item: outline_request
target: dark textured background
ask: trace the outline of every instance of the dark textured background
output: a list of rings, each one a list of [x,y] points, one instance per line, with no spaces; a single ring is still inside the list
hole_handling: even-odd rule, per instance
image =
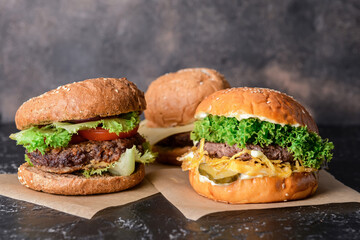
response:
[[[152,0],[104,1],[100,0],[54,1],[0,0],[0,109],[3,123],[13,121],[16,109],[27,99],[63,84],[99,76],[127,77],[145,91],[150,82],[164,73],[187,67],[206,67],[215,68],[225,75],[233,86],[257,86],[274,88],[292,95],[310,109],[319,124],[360,124],[360,4],[359,0],[339,1],[314,1],[300,0],[296,1],[264,0],[231,1],[227,0],[200,1],[188,0],[184,1]]]

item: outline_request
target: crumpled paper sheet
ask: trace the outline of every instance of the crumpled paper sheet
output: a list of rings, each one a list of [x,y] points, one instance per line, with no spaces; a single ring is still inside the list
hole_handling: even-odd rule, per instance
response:
[[[153,183],[156,188],[177,208],[182,212],[185,217],[192,220],[196,220],[208,214],[218,212],[239,210],[262,209],[314,205],[318,205],[332,203],[355,202],[360,202],[360,193],[346,186],[337,180],[329,173],[322,170],[319,174],[319,186],[317,192],[309,198],[302,200],[275,203],[255,204],[244,204],[234,205],[213,201],[199,195],[193,190],[189,182],[188,176],[188,172],[182,172],[180,167],[175,168],[167,168],[152,169],[147,176],[148,180]]]
[[[119,206],[127,204],[152,195],[158,193],[156,189],[149,181],[145,179],[138,185],[133,188],[117,193],[83,196],[63,196],[34,191],[25,187],[20,184],[17,178],[17,174],[0,174],[0,195],[48,207],[66,213],[84,218],[90,219],[99,211],[108,207]]]

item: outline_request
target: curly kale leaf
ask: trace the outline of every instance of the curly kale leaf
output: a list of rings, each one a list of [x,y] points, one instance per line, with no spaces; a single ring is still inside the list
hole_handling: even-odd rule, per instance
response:
[[[333,143],[328,141],[328,139],[323,139],[317,134],[313,132],[309,132],[306,127],[296,127],[288,125],[281,125],[259,120],[255,118],[244,119],[240,121],[235,118],[230,118],[222,116],[209,115],[200,121],[195,122],[195,126],[191,136],[191,140],[198,141],[203,138],[207,141],[219,143],[226,143],[230,145],[237,145],[241,148],[245,148],[246,144],[254,144],[262,146],[273,144],[286,148],[293,154],[295,160],[300,160],[304,166],[318,169],[324,164],[332,159],[332,150],[334,147]]]

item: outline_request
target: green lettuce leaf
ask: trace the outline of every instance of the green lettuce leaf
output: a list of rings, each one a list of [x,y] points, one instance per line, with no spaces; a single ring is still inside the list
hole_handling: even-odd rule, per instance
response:
[[[142,156],[141,154],[136,148],[137,156],[136,161],[142,163],[146,164],[147,163],[153,163],[158,155],[159,154],[154,152],[153,153],[152,148],[149,142],[144,142],[142,145],[144,150],[144,154]]]
[[[300,160],[304,166],[318,169],[332,159],[332,155],[331,151],[334,147],[333,143],[329,142],[328,139],[322,139],[318,134],[308,132],[307,127],[295,127],[288,125],[281,125],[259,120],[254,118],[244,119],[240,121],[235,118],[229,118],[222,116],[209,115],[200,121],[195,122],[195,126],[191,136],[191,140],[198,141],[203,138],[207,141],[219,143],[226,143],[232,146],[237,144],[239,148],[245,148],[247,144],[254,144],[262,146],[266,146],[271,144],[275,144],[288,149],[293,155],[295,160]]]
[[[127,132],[135,128],[139,124],[140,120],[137,112],[132,112],[123,114],[119,117],[115,118],[106,118],[99,120],[86,122],[82,123],[78,123],[74,124],[75,123],[61,122],[56,122],[52,123],[52,126],[63,129],[70,133],[74,134],[81,130],[95,128],[101,124],[103,128],[109,130],[110,133],[114,133],[118,134],[121,132]]]
[[[76,134],[79,130],[83,130],[88,129],[95,128],[100,125],[100,121],[90,121],[92,122],[77,123],[77,124],[65,122],[55,122],[50,125],[58,129],[62,129],[66,131],[71,134]]]
[[[32,152],[38,149],[43,155],[46,149],[50,147],[56,148],[59,147],[67,146],[71,138],[72,134],[63,129],[58,129],[49,125],[41,128],[37,127],[32,127],[14,134],[10,134],[10,138],[17,141],[17,145],[22,145],[26,148],[28,152]]]
[[[25,160],[32,168],[33,164],[28,156],[25,154]]]
[[[155,155],[151,150],[147,149],[144,154],[141,154],[138,150],[135,145],[132,148],[128,149],[126,149],[125,153],[123,153],[119,159],[114,165],[109,168],[109,172],[113,174],[114,175],[124,176],[128,176],[132,174],[134,172],[135,168],[135,162],[146,163],[150,163],[154,161],[156,157],[156,153]]]
[[[113,175],[120,176],[128,176],[132,174],[134,172],[135,168],[135,163],[137,156],[137,151],[136,146],[131,147],[133,148],[128,149],[122,154],[117,162],[115,162],[113,166],[109,168],[109,172]]]
[[[100,175],[105,172],[109,171],[112,175],[121,176],[129,176],[134,172],[135,168],[135,162],[146,163],[150,163],[154,162],[155,158],[156,158],[157,154],[152,152],[150,148],[147,148],[148,144],[147,142],[144,146],[145,153],[141,154],[138,150],[135,145],[131,148],[126,150],[121,156],[118,161],[110,164],[106,168],[92,169],[84,170],[83,175],[88,178],[96,174]]]
[[[108,118],[95,121],[80,123],[56,122],[46,126],[42,127],[35,126],[11,135],[10,134],[10,138],[17,141],[17,145],[22,145],[26,148],[28,152],[32,152],[38,149],[43,155],[47,148],[66,147],[70,141],[73,134],[76,134],[80,130],[95,128],[100,125],[111,132],[115,132],[117,135],[121,132],[127,132],[135,128],[139,124],[140,120],[137,112],[132,112],[123,114],[116,118]]]
[[[82,172],[83,176],[86,176],[84,177],[89,178],[94,175],[102,175],[103,173],[108,172],[109,168],[113,165],[111,164],[110,163],[107,167],[94,169],[87,169]]]
[[[137,112],[131,112],[126,114],[121,115],[121,118],[110,118],[102,119],[101,122],[103,126],[103,128],[108,129],[110,133],[114,132],[114,133],[118,134],[121,132],[127,132],[133,129],[140,124],[140,120],[139,116]]]

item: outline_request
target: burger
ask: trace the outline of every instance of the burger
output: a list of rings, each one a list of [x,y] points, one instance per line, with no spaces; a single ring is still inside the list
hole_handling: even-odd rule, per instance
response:
[[[315,193],[318,186],[318,170],[332,159],[333,144],[326,139],[322,139],[319,135],[317,126],[309,113],[303,106],[288,95],[270,89],[245,87],[218,91],[202,101],[196,110],[195,116],[197,120],[190,137],[196,144],[191,150],[178,159],[182,161],[182,167],[184,171],[189,170],[189,179],[192,186],[197,193],[213,200],[223,202],[236,204],[245,203],[262,203],[293,200],[305,198]]]
[[[175,159],[189,150],[194,145],[190,137],[190,133],[193,129],[194,115],[197,106],[205,97],[216,91],[229,87],[228,83],[222,75],[213,69],[201,68],[190,68],[163,75],[151,83],[145,95],[147,104],[147,108],[144,113],[146,120],[141,123],[139,132],[145,136],[153,146],[153,150],[158,153],[157,161],[161,163],[176,165],[181,165],[181,163]]]
[[[17,144],[25,147],[25,163],[18,168],[18,178],[21,184],[32,189],[49,193],[67,195],[83,195],[115,192],[130,188],[141,182],[144,177],[144,163],[152,162],[155,157],[145,139],[137,132],[139,123],[139,115],[146,107],[144,95],[135,85],[124,78],[97,78],[65,85],[33,98],[22,104],[16,113],[15,120],[17,128],[22,131],[10,135],[11,139],[16,140]]]

